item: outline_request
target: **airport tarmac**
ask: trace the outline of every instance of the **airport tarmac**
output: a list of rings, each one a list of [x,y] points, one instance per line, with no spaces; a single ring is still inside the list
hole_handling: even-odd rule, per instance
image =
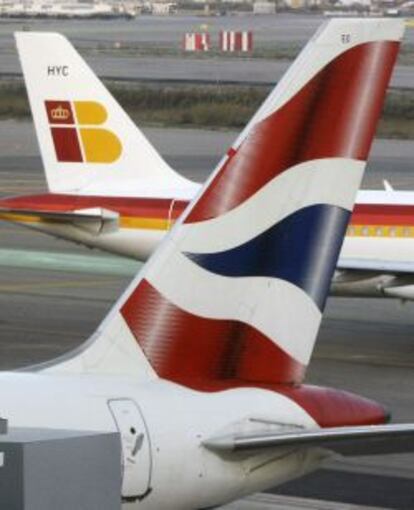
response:
[[[104,44],[120,42],[130,46],[138,44],[145,45],[156,43],[163,46],[178,47],[181,43],[183,33],[205,29],[215,38],[220,30],[256,30],[255,39],[260,45],[273,44],[276,40],[283,43],[302,42],[307,41],[320,24],[327,20],[321,15],[279,13],[275,15],[258,16],[251,13],[241,13],[227,16],[182,15],[168,16],[159,16],[143,15],[133,20],[8,20],[4,19],[0,20],[0,48],[11,48],[13,43],[11,37],[14,31],[20,30],[57,31],[65,34],[80,46],[93,48],[100,44]],[[411,39],[414,41],[414,31]]]
[[[110,80],[165,83],[163,82],[205,84],[235,84],[272,86],[281,78],[289,66],[291,62],[265,59],[204,57],[200,58],[167,56],[119,55],[101,53],[93,54],[81,50],[81,52],[93,70],[102,78]],[[390,82],[392,87],[409,89],[414,87],[414,67],[397,65]],[[6,54],[0,52],[0,77],[22,76],[21,68],[15,52]]]
[[[383,510],[383,507],[377,507],[347,504],[343,504],[307,498],[301,498],[269,494],[257,494],[220,508],[223,510]]]
[[[74,347],[90,335],[127,284],[137,264],[47,237],[19,227],[0,223],[0,369],[10,369],[51,358]],[[308,382],[347,389],[381,401],[392,410],[395,421],[414,421],[414,312],[414,303],[401,304],[394,300],[330,299],[309,372]],[[275,489],[276,496],[262,495],[229,506],[227,510],[263,510],[271,508],[354,510],[352,505],[410,510],[414,510],[414,455],[334,460],[323,470]],[[31,122],[0,122],[0,195],[36,192],[46,189]],[[170,129],[145,129],[146,134],[171,164],[196,180],[203,180],[237,133]],[[414,159],[414,143],[378,140],[375,145],[364,185],[380,187],[382,178],[387,178],[399,189],[414,189],[414,174],[410,168]]]
[[[255,15],[251,13],[236,13],[226,16],[185,15],[163,16],[142,15],[134,20],[15,20],[0,19],[0,48],[11,48],[13,44],[11,37],[14,31],[55,31],[63,33],[72,39],[75,43],[84,47],[95,48],[98,44],[103,45],[120,42],[130,46],[138,44],[146,45],[156,43],[163,46],[177,47],[181,44],[183,33],[200,30],[208,31],[215,38],[220,30],[254,30],[255,41],[261,46],[274,45],[277,41],[283,44],[298,43],[304,43],[310,38],[319,26],[328,19],[321,14],[291,13],[284,13],[280,12],[275,15]],[[407,26],[406,39],[408,43],[414,42],[414,30]]]
[[[166,128],[150,127],[143,130],[151,142],[164,156],[171,166],[181,172],[187,177],[200,182],[204,180],[207,172],[211,171],[238,135],[238,131],[224,130],[205,130],[190,128]],[[0,187],[0,195],[27,192],[32,185],[34,192],[44,188],[44,181],[38,147],[33,125],[31,120],[12,120],[0,121],[0,168],[2,179]],[[414,143],[410,140],[383,140],[379,139],[374,141],[363,183],[364,188],[382,189],[383,179],[387,179],[397,189],[414,190]]]
[[[18,30],[57,31],[65,34],[76,45],[99,76],[119,80],[227,83],[272,84],[279,80],[289,66],[289,62],[251,58],[223,58],[204,55],[200,58],[146,54],[138,54],[134,49],[170,50],[179,48],[185,32],[206,29],[211,35],[213,41],[217,41],[219,30],[253,30],[256,46],[265,48],[295,45],[299,50],[326,18],[319,15],[288,14],[284,13],[274,16],[255,16],[251,14],[218,17],[188,16],[158,17],[144,16],[132,21],[115,20],[109,21],[21,21],[3,20],[0,24],[0,76],[21,75],[21,70],[14,44],[13,32]],[[397,65],[391,83],[392,87],[414,88],[414,66]],[[407,27],[405,40],[409,44],[414,44],[414,30]],[[115,43],[122,45],[119,50],[114,50]]]

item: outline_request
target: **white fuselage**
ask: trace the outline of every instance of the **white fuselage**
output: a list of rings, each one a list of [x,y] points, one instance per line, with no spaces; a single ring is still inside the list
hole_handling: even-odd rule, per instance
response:
[[[167,232],[162,229],[140,228],[127,228],[121,227],[116,230],[98,234],[71,223],[49,223],[45,222],[37,223],[22,223],[24,225],[67,240],[80,243],[92,248],[101,249],[119,255],[143,261],[147,259],[155,250]],[[405,237],[383,237],[379,231],[378,235],[356,236],[346,235],[341,252],[340,258],[346,258],[401,262],[414,260],[414,218],[413,218],[413,234]],[[414,206],[414,192],[406,191],[381,191],[365,190],[358,193],[356,203],[370,205],[385,205]]]
[[[372,260],[401,262],[414,260],[414,229],[414,218],[413,216],[405,236],[384,236],[380,225],[374,225],[378,228],[374,236],[370,230],[371,224],[363,225],[368,229],[358,236],[347,235],[341,251],[340,258],[355,258]],[[414,192],[410,191],[391,191],[363,190],[358,192],[356,204],[372,205],[379,206],[399,206],[403,207],[414,206]],[[383,215],[388,215],[385,211]]]
[[[245,431],[261,420],[266,423],[312,428],[318,427],[310,416],[299,406],[286,397],[271,391],[256,389],[236,389],[212,393],[202,393],[160,380],[141,382],[116,377],[78,376],[63,376],[22,373],[1,373],[0,378],[0,407],[2,416],[9,420],[10,426],[102,431],[121,431],[124,465],[123,495],[129,497],[129,503],[125,503],[125,509],[185,510],[213,507],[304,474],[318,467],[324,456],[316,450],[286,448],[255,455],[220,455],[203,447],[203,441],[215,435],[237,430]],[[142,432],[145,441],[131,463],[127,461],[133,450],[134,436]]]
[[[353,270],[340,271],[335,273],[331,290],[332,295],[377,297],[386,296],[407,299],[414,299],[414,273],[412,269],[403,271],[398,265],[411,267],[414,256],[414,209],[414,192],[376,191],[360,191],[355,209],[341,250],[339,265],[343,261],[356,263]],[[169,198],[158,219],[140,217],[144,212],[137,210],[120,217],[115,228],[96,228],[72,218],[67,221],[47,221],[43,219],[28,221],[24,216],[0,214],[4,218],[41,231],[54,236],[119,255],[142,261],[147,260],[158,246],[175,220],[179,216],[180,210],[172,217],[176,202]],[[95,195],[95,206],[111,207],[107,197]],[[120,195],[116,197],[118,205],[122,204],[126,191],[118,190]],[[134,200],[139,205],[141,198],[125,198],[125,204]],[[192,195],[188,194],[181,200],[184,205],[189,201]]]

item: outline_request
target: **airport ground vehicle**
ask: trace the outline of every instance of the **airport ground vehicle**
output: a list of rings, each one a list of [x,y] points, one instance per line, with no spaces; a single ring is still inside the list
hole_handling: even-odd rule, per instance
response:
[[[414,450],[414,424],[386,425],[388,414],[380,404],[343,391],[304,385],[303,380],[313,349],[331,279],[362,175],[385,93],[403,33],[401,20],[351,20],[331,20],[318,31],[239,137],[231,151],[93,335],[84,345],[56,360],[18,372],[0,374],[0,408],[13,425],[94,430],[119,430],[122,439],[124,472],[122,492],[126,508],[184,510],[211,508],[301,475],[319,466],[332,450],[357,454]],[[284,136],[286,143],[275,147],[274,140]]]

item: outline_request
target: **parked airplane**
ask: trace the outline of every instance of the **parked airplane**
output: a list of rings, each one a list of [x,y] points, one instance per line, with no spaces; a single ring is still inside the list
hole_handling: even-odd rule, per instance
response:
[[[403,21],[391,19],[344,19],[324,23],[258,111],[203,188],[91,338],[78,349],[54,361],[22,371],[0,374],[0,409],[13,425],[92,430],[119,430],[123,449],[123,494],[125,508],[183,510],[212,508],[250,493],[259,491],[316,469],[331,450],[357,454],[414,450],[414,424],[384,425],[389,416],[380,404],[346,392],[302,384],[315,342],[331,278],[364,169],[386,89],[403,33]],[[68,171],[78,180],[77,171]]]
[[[414,300],[414,191],[395,191],[387,183],[385,191],[366,190],[358,192],[358,202],[355,207],[338,264],[338,270],[333,282],[332,292],[337,295],[352,296],[394,297],[406,300]]]
[[[1,201],[2,218],[24,224],[53,235],[142,260],[147,258],[173,223],[200,189],[200,185],[186,179],[171,169],[119,105],[68,41],[58,33],[16,33],[16,40],[49,189],[49,193],[12,198]]]
[[[28,226],[52,235],[140,260],[147,259],[199,190],[200,185],[183,178],[169,167],[65,38],[56,34],[27,33],[16,37],[50,193],[0,199],[0,218]],[[414,226],[412,222],[414,194],[364,191],[359,193],[340,259],[339,270],[334,276],[333,292],[340,295],[391,296],[414,300],[413,247]]]
[[[14,197],[0,200],[0,217],[52,235],[140,260],[146,260],[200,189],[200,185],[183,178],[169,167],[65,38],[56,34],[25,33],[15,36],[27,87],[50,193]],[[414,300],[414,279],[412,262],[414,254],[414,225],[411,219],[414,211],[414,193],[360,192],[342,252],[332,291],[338,295],[390,296]]]

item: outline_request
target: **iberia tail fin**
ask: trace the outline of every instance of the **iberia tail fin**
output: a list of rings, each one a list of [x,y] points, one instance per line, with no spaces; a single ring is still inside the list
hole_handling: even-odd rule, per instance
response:
[[[331,20],[315,35],[230,149],[202,190],[140,273],[81,352],[51,370],[58,371],[116,371],[126,374],[151,374],[200,391],[235,387],[239,385],[296,384],[302,381],[313,350],[330,284],[354,201],[362,176],[403,32],[403,22],[389,19],[367,20]],[[125,355],[122,364],[118,359],[123,351]]]
[[[58,193],[89,194],[119,196],[139,196],[187,198],[189,194],[194,193],[194,184],[172,170],[132,121],[82,58],[64,36],[54,33],[21,32],[15,34],[19,54],[47,180],[50,192]]]

